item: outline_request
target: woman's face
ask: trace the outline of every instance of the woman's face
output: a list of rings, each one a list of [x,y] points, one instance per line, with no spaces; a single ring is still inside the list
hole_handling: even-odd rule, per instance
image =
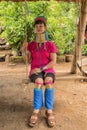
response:
[[[35,26],[35,30],[36,34],[41,34],[41,33],[45,32],[46,28],[44,24],[42,23],[40,24],[36,24]]]

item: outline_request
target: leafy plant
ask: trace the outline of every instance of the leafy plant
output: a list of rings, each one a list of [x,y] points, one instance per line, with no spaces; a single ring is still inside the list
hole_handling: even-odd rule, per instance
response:
[[[75,45],[73,42],[68,42],[70,43],[66,43],[68,44],[66,45],[64,53],[67,54],[73,54],[74,53],[74,49]]]
[[[85,45],[82,45],[82,55],[85,55],[86,57],[87,53],[87,44],[83,44]]]
[[[58,47],[59,53],[59,54],[63,54],[65,52],[65,48],[70,49],[68,52],[72,49],[72,47],[68,48],[67,45],[68,41],[69,42],[75,43],[76,32],[75,23],[76,11],[76,7],[74,3],[57,2],[52,0],[49,2],[45,1],[41,0],[43,1],[35,2],[27,2],[27,7],[26,5],[27,12],[26,21],[25,18],[25,14],[24,16],[25,10],[25,3],[23,2],[10,2],[12,1],[6,2],[4,1],[0,2],[0,25],[3,26],[5,31],[2,33],[0,37],[5,37],[9,43],[12,48],[14,49],[20,50],[20,48],[26,36],[25,25],[27,29],[27,37],[29,42],[34,39],[35,36],[33,24],[34,18],[38,16],[45,16],[47,19],[47,31],[49,36],[49,40],[53,41],[56,45]]]

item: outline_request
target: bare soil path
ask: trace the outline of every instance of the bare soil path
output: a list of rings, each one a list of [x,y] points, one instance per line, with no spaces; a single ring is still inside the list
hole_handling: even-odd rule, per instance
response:
[[[56,80],[55,85],[54,83],[55,91],[55,97],[54,110],[56,118],[56,126],[53,128],[49,128],[46,123],[45,116],[45,110],[44,107],[41,111],[41,113],[39,121],[37,125],[33,128],[28,127],[27,124],[28,119],[31,113],[33,108],[32,104],[33,94],[33,89],[31,89],[35,86],[31,83],[27,84],[24,84],[23,79],[27,78],[26,77],[26,68],[24,64],[19,64],[8,66],[3,62],[0,62],[0,130],[32,130],[30,129],[37,130],[50,130],[48,129],[57,130],[87,130],[87,82],[82,82],[79,80],[74,79],[68,80]],[[63,62],[65,63],[59,63],[56,67],[56,71],[61,75],[62,71],[63,72],[65,73],[70,71],[70,67],[71,63],[67,63]],[[43,90],[44,92],[44,87]]]

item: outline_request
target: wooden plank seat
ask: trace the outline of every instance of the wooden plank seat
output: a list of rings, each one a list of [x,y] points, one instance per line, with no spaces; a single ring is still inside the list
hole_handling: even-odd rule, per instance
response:
[[[0,62],[4,61],[8,62],[6,61],[9,61],[10,56],[12,56],[12,55],[10,51],[5,52],[7,51],[4,52],[3,50],[1,53],[0,51]]]
[[[83,58],[85,59],[82,59],[78,61],[77,60],[77,65],[83,76],[87,76],[87,71],[83,69],[83,66],[87,65],[87,58]]]
[[[5,54],[1,55],[0,56],[0,62],[5,61]]]

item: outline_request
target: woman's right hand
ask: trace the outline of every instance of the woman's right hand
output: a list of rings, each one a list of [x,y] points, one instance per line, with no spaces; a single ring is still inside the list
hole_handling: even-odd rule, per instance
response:
[[[28,45],[28,43],[25,39],[21,48],[22,53],[24,50],[25,52]]]

